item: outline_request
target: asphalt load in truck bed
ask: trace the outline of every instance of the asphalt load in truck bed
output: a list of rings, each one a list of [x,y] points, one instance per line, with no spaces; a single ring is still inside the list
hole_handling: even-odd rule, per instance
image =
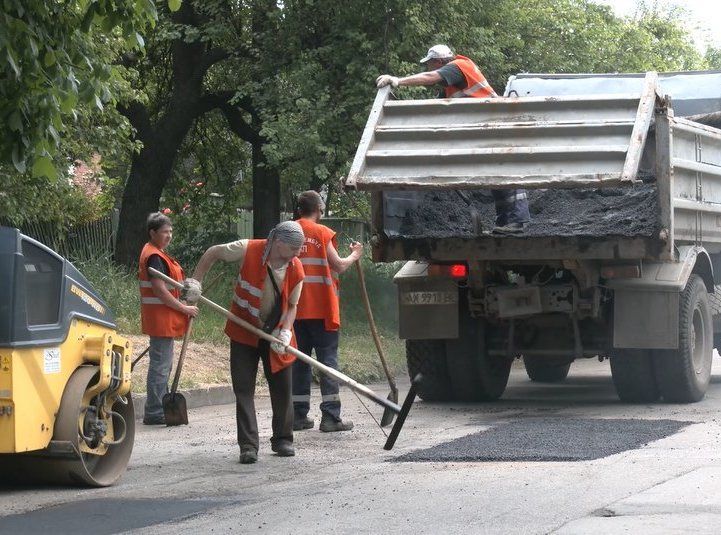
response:
[[[655,237],[660,229],[658,201],[655,183],[641,183],[630,187],[616,188],[527,190],[531,218],[522,235],[526,237],[565,236],[604,237],[608,236],[631,237]],[[418,207],[407,211],[399,229],[401,237],[412,238],[474,237],[471,220],[471,208],[456,191],[424,192]],[[480,190],[467,192],[483,223],[484,230],[490,230],[494,226],[495,210],[493,199],[489,190]]]

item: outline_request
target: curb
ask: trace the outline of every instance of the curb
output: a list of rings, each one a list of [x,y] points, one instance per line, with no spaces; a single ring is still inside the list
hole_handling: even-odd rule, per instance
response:
[[[231,385],[225,386],[217,386],[177,392],[185,397],[188,409],[192,409],[207,406],[221,405],[235,403],[236,399]],[[141,420],[143,416],[146,399],[146,394],[133,394],[132,397],[135,413],[135,420]]]

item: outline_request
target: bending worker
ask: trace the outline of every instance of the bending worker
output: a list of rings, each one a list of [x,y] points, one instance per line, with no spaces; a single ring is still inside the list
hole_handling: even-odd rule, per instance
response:
[[[184,335],[188,327],[188,318],[198,315],[198,307],[184,304],[179,300],[180,294],[178,289],[166,287],[166,283],[158,278],[149,276],[148,268],[152,267],[179,282],[184,280],[183,270],[177,261],[165,252],[172,238],[172,222],[166,215],[157,212],[149,215],[146,225],[149,240],[144,246],[140,255],[138,271],[141,299],[141,314],[142,332],[150,336],[149,363],[147,375],[147,397],[144,413],[143,423],[147,425],[165,425],[162,398],[168,391],[168,382],[173,360],[174,338]]]
[[[202,292],[201,281],[216,261],[238,262],[239,268],[231,310],[233,314],[280,339],[283,343],[267,343],[231,321],[226,322],[225,332],[230,338],[230,365],[233,388],[236,398],[237,438],[240,450],[240,463],[246,464],[255,463],[258,458],[259,440],[254,398],[258,361],[262,361],[269,388],[273,414],[271,448],[280,457],[294,456],[293,439],[293,409],[291,395],[291,373],[294,356],[286,354],[287,345],[296,346],[292,330],[303,285],[304,269],[297,257],[304,242],[304,235],[299,223],[289,221],[278,224],[270,233],[267,240],[240,240],[210,247],[202,256],[191,279],[187,279],[188,295]]]
[[[351,245],[351,254],[343,258],[337,253],[336,232],[318,222],[326,209],[322,197],[315,191],[310,190],[300,194],[297,200],[296,217],[305,235],[305,242],[299,257],[306,273],[303,292],[300,298],[295,324],[295,330],[299,350],[309,355],[315,350],[317,360],[334,369],[338,369],[338,352],[340,317],[337,276],[345,271],[362,256],[363,246],[357,242]],[[293,366],[293,382],[294,430],[312,429],[315,421],[309,417],[312,372],[309,365],[297,360]],[[353,422],[341,420],[341,406],[338,383],[322,374],[320,381],[322,399],[320,409],[322,414],[319,429],[324,432],[346,431],[353,428]]]
[[[380,75],[375,82],[378,88],[389,85],[393,87],[404,86],[430,86],[439,84],[445,87],[438,98],[494,98],[498,96],[475,63],[467,57],[455,55],[447,45],[435,45],[429,49],[427,55],[420,61],[427,65],[427,71],[401,78],[389,75]],[[496,226],[492,232],[500,234],[513,234],[522,232],[526,223],[530,221],[530,216],[526,191],[522,189],[513,190],[491,190],[495,202],[496,212]]]

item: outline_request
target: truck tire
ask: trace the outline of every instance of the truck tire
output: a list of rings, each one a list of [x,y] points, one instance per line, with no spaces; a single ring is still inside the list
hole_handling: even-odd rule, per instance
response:
[[[536,357],[523,356],[523,360],[527,375],[531,381],[545,383],[556,383],[564,380],[568,375],[571,363],[561,364],[550,361],[547,359]]]
[[[650,350],[622,349],[617,349],[615,354],[610,359],[613,382],[620,401],[631,403],[653,403],[659,399],[660,395],[654,371],[654,356]]]
[[[711,310],[714,334],[713,332],[713,346],[716,350],[721,349],[721,285],[715,285],[713,294],[708,294],[709,302]]]
[[[704,397],[710,381],[713,350],[713,326],[709,296],[704,283],[700,276],[692,274],[680,296],[679,311],[679,347],[675,350],[655,350],[655,370],[660,392],[666,402],[687,403],[700,401]]]
[[[425,401],[452,401],[451,388],[446,365],[446,349],[444,340],[406,340],[406,357],[409,376],[412,381],[418,373],[422,373],[423,379],[417,390],[419,397]]]
[[[471,317],[463,303],[459,320],[459,338],[446,340],[447,366],[454,399],[463,402],[471,402],[492,401],[501,397],[506,388],[511,368],[512,360],[498,357],[491,357],[486,349],[485,336],[485,320]]]

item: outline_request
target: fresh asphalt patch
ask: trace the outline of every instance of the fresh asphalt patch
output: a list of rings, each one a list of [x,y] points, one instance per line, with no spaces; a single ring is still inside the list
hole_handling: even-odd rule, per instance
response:
[[[0,517],[0,533],[25,534],[70,533],[91,533],[95,535],[108,535],[151,526],[196,515],[214,507],[218,502],[203,500],[139,499],[93,499],[70,503],[19,514]]]
[[[584,461],[597,459],[645,446],[649,443],[672,435],[694,422],[673,420],[621,419],[582,419],[554,417],[540,418],[523,418],[425,449],[411,452],[392,459],[396,462],[469,462],[498,461],[502,462],[525,461],[555,462],[564,461]]]

